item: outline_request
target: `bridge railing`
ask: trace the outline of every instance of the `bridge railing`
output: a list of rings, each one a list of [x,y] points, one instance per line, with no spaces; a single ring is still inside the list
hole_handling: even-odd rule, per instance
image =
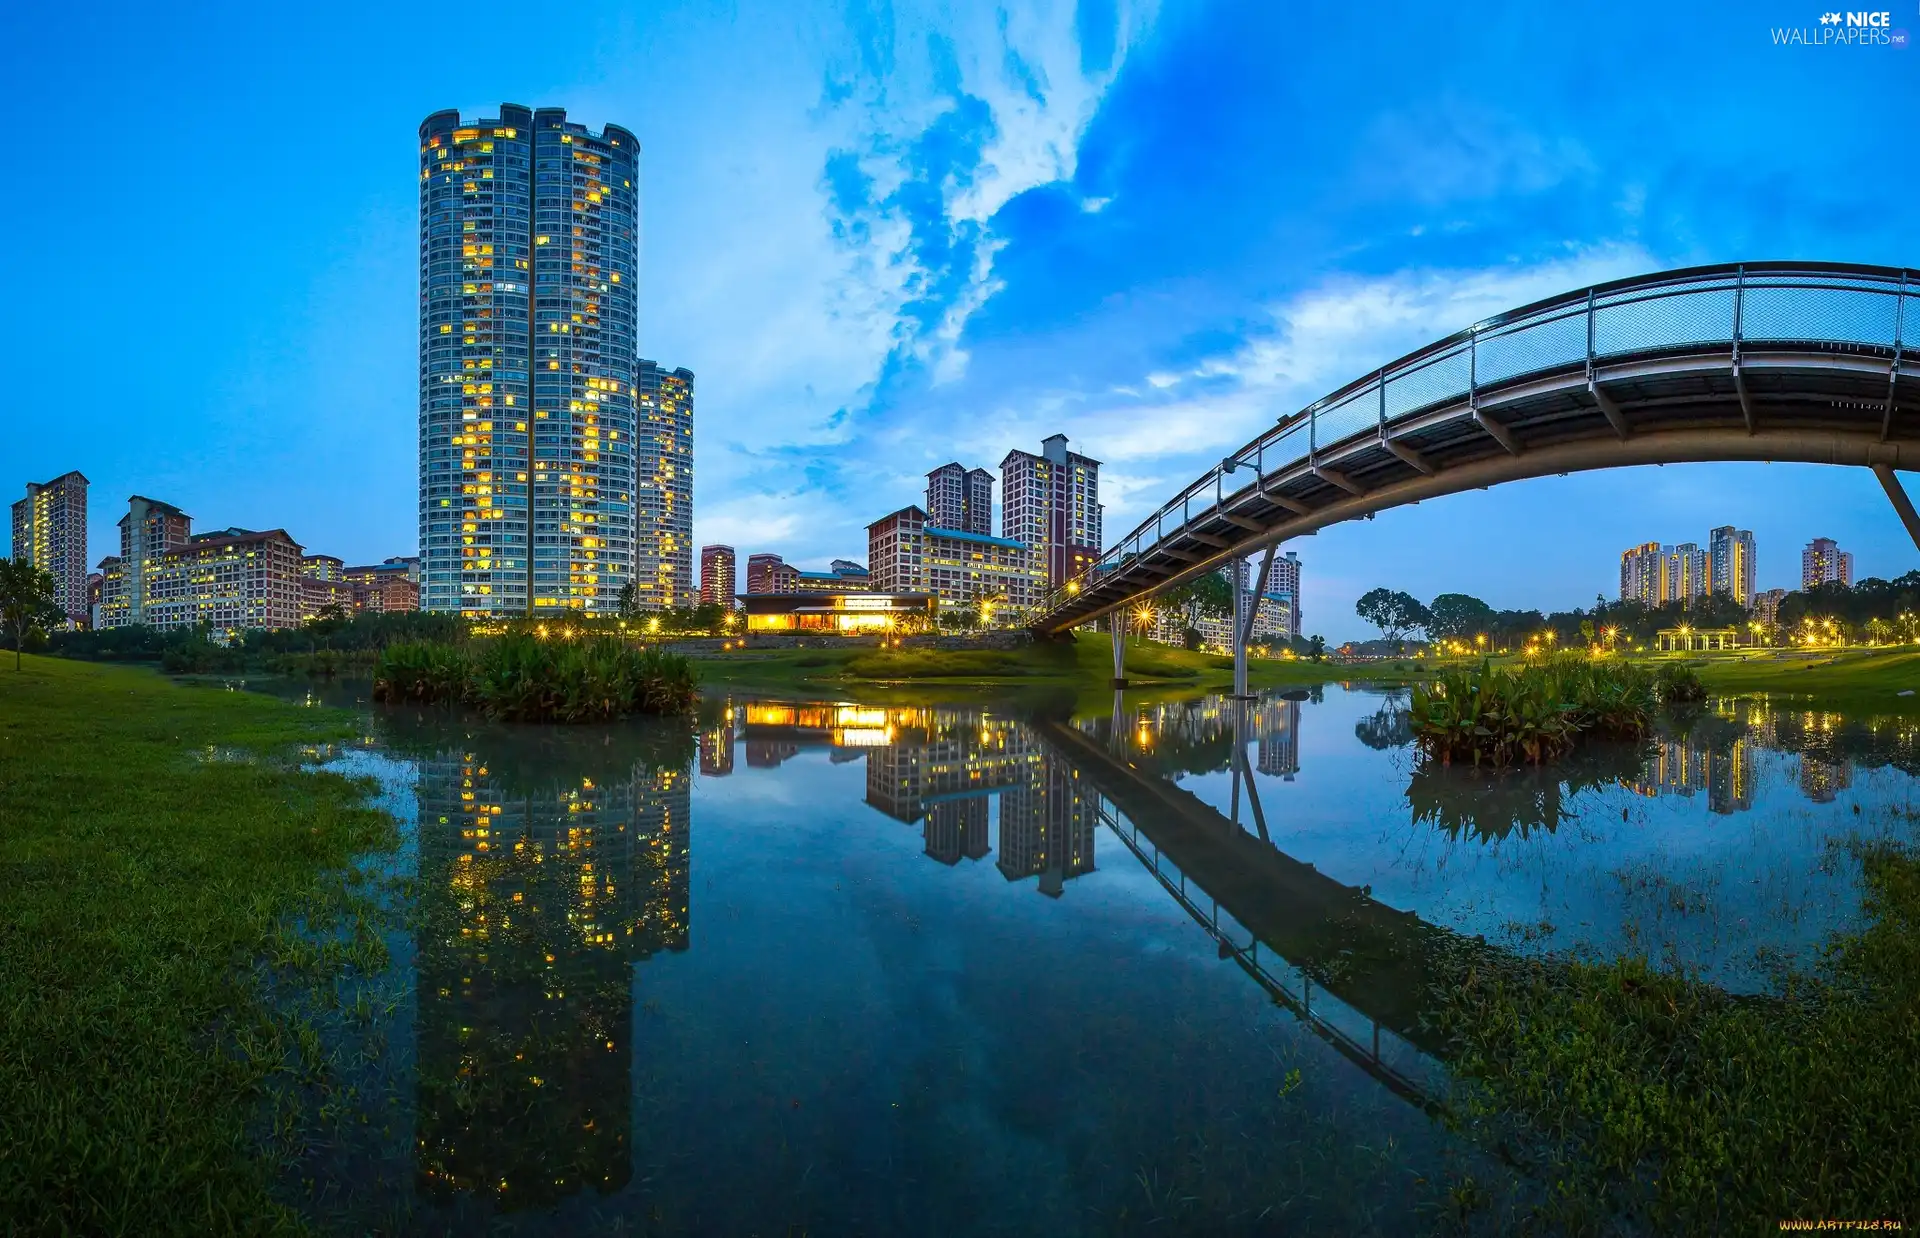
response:
[[[1047,594],[1037,613],[1041,620],[1073,604],[1078,595],[1125,572],[1128,563],[1178,535],[1250,486],[1314,460],[1329,449],[1362,437],[1386,436],[1394,424],[1432,409],[1474,400],[1480,389],[1623,358],[1722,346],[1735,350],[1801,344],[1898,355],[1917,322],[1920,276],[1906,269],[1833,264],[1777,263],[1693,268],[1599,285],[1510,311],[1411,353],[1290,415],[1221,461],[1121,537],[1084,571]]]

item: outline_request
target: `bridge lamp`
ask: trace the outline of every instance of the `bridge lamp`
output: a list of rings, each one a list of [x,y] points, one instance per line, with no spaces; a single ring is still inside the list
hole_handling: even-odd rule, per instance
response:
[[[1069,596],[1076,596],[1080,591],[1080,582],[1076,579],[1068,582],[1067,589]]]

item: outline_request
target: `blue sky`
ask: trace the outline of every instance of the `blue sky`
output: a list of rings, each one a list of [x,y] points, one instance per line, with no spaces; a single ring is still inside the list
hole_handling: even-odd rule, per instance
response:
[[[17,152],[0,175],[0,228],[10,241],[0,328],[19,348],[0,397],[0,483],[8,493],[76,466],[93,480],[93,557],[108,553],[126,494],[176,501],[205,525],[284,526],[311,549],[362,561],[415,549],[417,126],[443,106],[475,116],[509,100],[630,127],[644,143],[640,355],[697,371],[696,536],[809,564],[865,555],[865,523],[918,497],[925,471],[951,458],[986,467],[1058,430],[1103,462],[1109,533],[1117,534],[1255,430],[1384,361],[1500,309],[1605,278],[1694,263],[1788,257],[1920,265],[1920,177],[1898,142],[1920,99],[1920,49],[1776,48],[1770,26],[1817,26],[1819,7],[1800,3],[1419,6],[1245,3],[1021,5],[569,4],[552,20],[523,5],[383,6],[335,22],[301,6],[11,5],[0,16],[0,64],[16,105]],[[1473,592],[1501,606],[1569,607],[1615,587],[1618,551],[1633,542],[1698,540],[1723,522],[1756,530],[1762,587],[1795,583],[1800,545],[1822,534],[1855,551],[1860,574],[1897,575],[1920,562],[1868,472],[1792,465],[1696,465],[1547,478],[1424,504],[1301,540],[1307,627],[1335,639],[1367,634],[1351,603],[1372,585]],[[1892,25],[1920,27],[1920,0],[1899,0]]]

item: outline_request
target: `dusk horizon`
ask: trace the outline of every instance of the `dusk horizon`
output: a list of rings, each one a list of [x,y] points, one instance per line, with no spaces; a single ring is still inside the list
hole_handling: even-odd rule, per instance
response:
[[[138,327],[119,333],[111,384],[84,417],[28,414],[73,404],[71,377],[96,365],[96,333],[51,330],[28,300],[10,297],[0,317],[40,358],[8,398],[31,428],[0,441],[0,472],[20,483],[79,469],[91,480],[90,557],[108,556],[128,494],[176,503],[204,527],[284,528],[310,552],[366,563],[416,552],[417,127],[433,111],[491,117],[508,101],[630,130],[640,142],[638,355],[697,375],[693,541],[777,554],[806,569],[866,556],[867,524],[917,501],[936,465],[987,468],[1057,432],[1101,464],[1107,542],[1262,428],[1400,355],[1521,304],[1608,280],[1703,263],[1798,259],[1899,266],[1913,261],[1912,171],[1897,163],[1860,177],[1819,175],[1818,136],[1915,94],[1904,50],[1781,48],[1767,30],[1801,18],[1716,5],[1682,19],[1725,53],[1701,62],[1684,39],[1648,43],[1631,9],[1557,39],[1530,8],[1396,15],[1396,39],[1365,42],[1365,85],[1312,56],[1304,30],[1354,29],[1332,6],[1283,17],[1247,5],[1180,11],[1092,3],[992,22],[855,6],[812,25],[775,9],[733,20],[694,5],[637,20],[589,12],[561,40],[536,33],[485,70],[407,54],[436,27],[403,14],[375,45],[243,9],[198,21],[34,11],[6,18],[11,74],[78,131],[138,135],[109,144],[142,209],[119,233],[120,197],[79,191],[50,215],[16,193],[0,209],[15,234],[70,238],[25,249],[21,286],[140,289]],[[1915,566],[1912,544],[1867,470],[1780,463],[1611,468],[1446,497],[1298,539],[1304,627],[1337,642],[1371,634],[1352,606],[1368,588],[1474,593],[1498,607],[1570,609],[1616,593],[1620,552],[1646,541],[1701,543],[1722,524],[1755,531],[1759,589],[1797,585],[1801,547],[1828,536],[1856,554],[1856,578],[1897,576]],[[187,79],[210,84],[171,99],[162,132],[142,133],[142,94]],[[1694,119],[1653,150],[1639,136],[1673,109]],[[1523,46],[1533,70],[1523,79],[1489,71]]]

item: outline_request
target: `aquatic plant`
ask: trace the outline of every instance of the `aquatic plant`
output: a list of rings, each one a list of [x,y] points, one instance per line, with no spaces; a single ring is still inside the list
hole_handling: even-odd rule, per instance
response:
[[[1474,667],[1444,670],[1435,681],[1414,687],[1409,713],[1415,740],[1425,754],[1449,764],[1457,760],[1496,767],[1540,763],[1566,753],[1583,734],[1605,739],[1636,739],[1647,735],[1659,700],[1654,676],[1638,664],[1567,655],[1513,668],[1496,667],[1484,660]]]
[[[375,677],[374,698],[386,702],[465,703],[500,721],[602,722],[635,713],[669,714],[691,711],[697,694],[697,677],[688,659],[609,636],[562,640],[542,639],[531,633],[517,632],[465,646],[436,642],[399,643],[384,650]]]
[[[1706,699],[1707,690],[1693,667],[1684,663],[1670,662],[1661,665],[1655,677],[1655,688],[1661,702],[1666,705],[1675,705],[1699,703]]]

